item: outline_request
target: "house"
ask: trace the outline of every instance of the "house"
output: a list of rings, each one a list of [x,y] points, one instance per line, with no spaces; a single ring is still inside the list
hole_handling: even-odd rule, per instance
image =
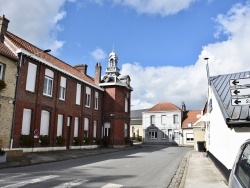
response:
[[[15,54],[10,51],[3,42],[3,35],[0,35],[0,126],[1,124],[0,133],[0,148],[9,148],[11,144],[12,132],[12,123],[14,107],[14,104],[16,84],[17,77],[16,76],[17,72],[17,68],[18,58]],[[9,20],[0,17],[0,33],[1,33],[5,34],[7,31],[7,27]],[[5,86],[6,83],[6,88]]]
[[[181,132],[182,114],[182,109],[181,109],[175,105],[169,102],[163,102],[157,104],[151,108],[143,112],[143,143],[150,144],[176,144],[180,145],[182,143],[182,139],[180,136]]]
[[[188,110],[188,111],[184,111],[183,113],[182,130],[183,141],[183,145],[190,146],[194,146],[194,139],[194,123],[196,123],[200,117],[201,110]]]
[[[95,77],[93,78],[87,74],[87,64],[72,66],[49,54],[47,50],[44,51],[12,33],[7,31],[8,21],[3,15],[0,20],[7,24],[3,25],[0,31],[5,31],[0,33],[4,46],[8,48],[18,59],[17,74],[13,72],[9,76],[17,76],[17,83],[15,91],[15,97],[12,129],[12,142],[11,149],[16,148],[22,148],[26,151],[50,150],[88,147],[91,144],[100,144],[103,137],[107,137],[109,142],[107,144],[121,147],[125,145],[125,137],[129,136],[130,112],[130,94],[132,90],[130,86],[130,77],[120,75],[117,65],[118,58],[113,50],[109,58],[109,63],[105,77],[101,80],[101,64],[97,63],[95,69]],[[1,115],[6,116],[5,112]]]
[[[208,95],[208,99],[206,127],[206,144],[209,156],[221,171],[224,176],[228,178],[234,162],[237,153],[240,146],[245,140],[250,138],[250,127],[249,104],[248,97],[250,93],[248,87],[250,83],[250,71],[243,72],[223,75],[213,76],[209,78]]]
[[[130,135],[132,139],[135,139],[133,140],[140,138],[138,137],[142,137],[143,130],[142,127],[142,113],[148,109],[140,109],[138,110],[131,110],[131,114],[130,129]]]

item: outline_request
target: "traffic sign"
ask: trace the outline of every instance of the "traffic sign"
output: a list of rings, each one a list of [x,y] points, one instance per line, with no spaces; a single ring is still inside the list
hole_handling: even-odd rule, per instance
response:
[[[242,88],[236,89],[238,88],[234,89],[231,89],[231,95],[234,96],[240,96],[238,95],[243,96],[250,96],[250,88]]]
[[[230,79],[229,82],[230,82],[230,86],[239,86],[250,85],[250,78],[242,78],[238,79]]]
[[[231,99],[231,103],[233,106],[246,105],[250,105],[250,98],[233,98]]]

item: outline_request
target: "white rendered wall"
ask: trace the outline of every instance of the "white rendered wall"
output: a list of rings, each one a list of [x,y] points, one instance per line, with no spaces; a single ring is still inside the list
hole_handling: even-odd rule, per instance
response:
[[[240,145],[246,140],[250,138],[250,128],[236,128],[232,129],[228,128],[228,127],[224,119],[219,106],[216,100],[214,95],[212,93],[212,103],[213,109],[210,114],[209,121],[210,119],[210,135],[209,152],[213,154],[221,163],[229,169],[232,169],[233,164],[236,156],[238,152]]]

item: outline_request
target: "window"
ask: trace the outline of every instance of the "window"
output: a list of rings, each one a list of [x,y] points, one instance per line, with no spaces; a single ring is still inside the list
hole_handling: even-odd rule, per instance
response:
[[[247,144],[244,148],[244,149],[240,157],[239,156],[239,161],[238,161],[235,174],[238,179],[243,186],[244,187],[249,187],[250,183],[250,144]]]
[[[54,73],[50,70],[48,69],[45,70],[44,85],[43,94],[48,96],[52,96],[53,84]]]
[[[110,123],[105,123],[104,125],[104,129],[103,136],[109,137],[110,135]]]
[[[88,138],[89,134],[89,119],[87,118],[85,118],[84,123],[84,138]]]
[[[24,135],[29,135],[30,133],[31,117],[32,112],[31,109],[24,109],[23,112],[22,128],[22,130],[21,134]]]
[[[150,118],[150,122],[151,126],[153,124],[155,124],[155,115],[151,115]]]
[[[3,71],[4,67],[3,64],[0,63],[0,80],[4,79],[3,78]]]
[[[128,98],[125,98],[125,112],[128,112]]]
[[[79,84],[77,84],[76,93],[76,104],[79,105],[80,105],[81,99],[81,85]]]
[[[166,124],[167,123],[166,116],[167,115],[162,115],[161,118],[161,124]]]
[[[193,133],[187,133],[186,136],[186,141],[194,141],[194,138]]]
[[[79,118],[77,117],[75,117],[74,131],[74,137],[78,137],[78,133],[79,123]]]
[[[149,131],[149,139],[157,139],[157,131]]]
[[[174,115],[173,117],[173,121],[174,125],[176,123],[178,123],[178,115]]]
[[[41,114],[41,118],[40,131],[40,135],[47,135],[49,134],[49,130],[50,116],[50,112],[43,110],[42,110]]]
[[[188,127],[192,127],[192,122],[188,122]]]
[[[57,129],[57,136],[62,136],[63,121],[63,115],[59,114],[58,115]]]
[[[86,87],[86,98],[85,105],[86,107],[90,107],[91,97],[91,89],[88,87]]]
[[[62,77],[61,76],[60,86],[60,90],[59,99],[64,100],[65,100],[66,88],[66,78]]]
[[[167,134],[166,130],[162,130],[162,139],[167,139]]]
[[[93,138],[96,138],[97,134],[97,121],[94,121],[94,127],[93,134]]]
[[[98,92],[95,92],[95,108],[97,111],[98,107],[98,100],[99,96]]]
[[[128,131],[128,126],[125,122],[124,129],[124,137],[127,137],[128,136],[127,129]]]
[[[34,63],[29,63],[28,66],[27,78],[26,83],[26,90],[29,91],[34,92],[35,90],[36,77],[37,69],[37,65],[33,64]]]

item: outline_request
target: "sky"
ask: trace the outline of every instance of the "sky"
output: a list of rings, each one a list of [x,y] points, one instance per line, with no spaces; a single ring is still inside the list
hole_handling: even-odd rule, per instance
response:
[[[129,75],[131,79],[131,84],[133,88],[131,106],[132,110],[149,108],[160,102],[171,102],[180,107],[183,100],[188,110],[201,110],[206,102],[207,92],[207,82],[206,63],[208,63],[211,76],[246,71],[250,71],[250,36],[250,1],[222,0],[52,0],[0,0],[0,14],[5,16],[10,21],[8,30],[42,49],[52,49],[51,54],[71,65],[88,64],[87,74],[94,76],[95,63],[100,62],[102,66],[102,74],[103,76],[108,65],[108,55],[114,49],[119,58],[118,65],[121,75]],[[205,61],[206,56],[209,60]]]

